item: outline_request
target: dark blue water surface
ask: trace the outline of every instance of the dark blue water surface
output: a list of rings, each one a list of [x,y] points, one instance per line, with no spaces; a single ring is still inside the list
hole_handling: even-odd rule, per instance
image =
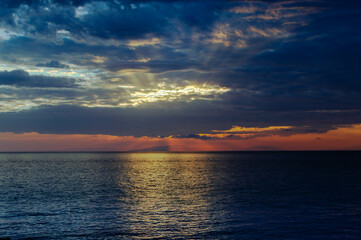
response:
[[[0,154],[0,238],[21,239],[278,239],[361,239],[361,152],[246,152],[244,153],[58,153]]]

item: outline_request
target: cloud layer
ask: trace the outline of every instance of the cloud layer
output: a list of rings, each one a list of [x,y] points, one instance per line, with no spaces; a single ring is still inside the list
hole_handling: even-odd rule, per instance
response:
[[[262,129],[271,126],[290,126],[291,130],[283,133],[289,135],[310,132],[326,132],[338,126],[361,123],[361,83],[359,69],[361,29],[361,4],[350,0],[342,1],[283,1],[279,0],[267,1],[180,1],[97,1],[87,0],[57,1],[30,0],[26,1],[0,1],[0,131],[21,133],[28,132],[67,134],[105,134],[123,136],[140,136],[206,139],[217,137],[214,130],[225,131],[233,126],[258,128]],[[240,132],[226,133],[234,137]]]

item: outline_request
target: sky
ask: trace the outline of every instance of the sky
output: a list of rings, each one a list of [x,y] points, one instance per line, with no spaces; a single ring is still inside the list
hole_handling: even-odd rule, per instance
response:
[[[0,151],[226,151],[249,150],[361,150],[361,2],[352,0],[236,0],[230,1],[202,0],[99,0],[1,0],[0,5]]]

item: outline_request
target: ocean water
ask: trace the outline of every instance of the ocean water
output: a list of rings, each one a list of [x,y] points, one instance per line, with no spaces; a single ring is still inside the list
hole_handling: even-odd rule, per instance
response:
[[[361,239],[361,152],[242,152],[238,153],[44,153],[0,154],[0,238],[21,239],[273,239]]]

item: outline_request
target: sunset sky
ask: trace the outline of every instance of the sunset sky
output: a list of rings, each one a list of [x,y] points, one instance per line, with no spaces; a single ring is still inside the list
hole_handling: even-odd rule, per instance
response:
[[[353,0],[267,0],[262,1],[242,0],[227,1],[153,0],[72,0],[1,0],[0,5],[0,151],[225,151],[248,150],[361,150],[361,2]]]

